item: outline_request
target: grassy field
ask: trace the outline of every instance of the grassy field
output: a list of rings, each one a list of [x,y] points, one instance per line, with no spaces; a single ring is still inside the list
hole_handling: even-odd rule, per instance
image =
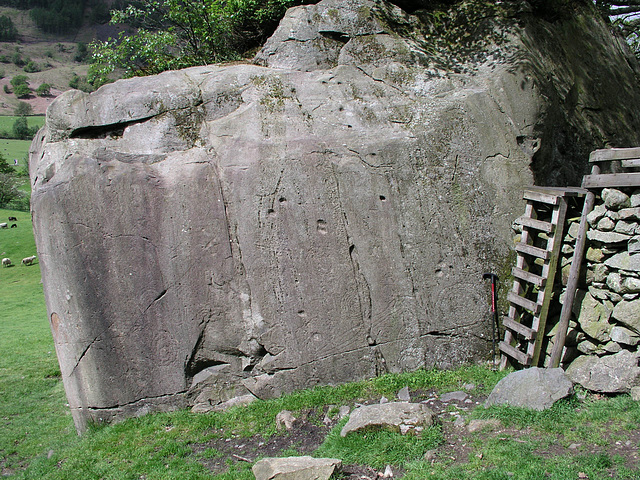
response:
[[[6,130],[7,131],[12,131],[13,125],[15,120],[20,117],[14,116],[3,115],[5,116],[0,116],[0,131]],[[40,115],[27,116],[27,123],[30,128],[37,127],[39,128],[43,126],[45,121],[45,116]]]
[[[334,387],[321,387],[219,413],[195,414],[188,411],[148,415],[113,425],[94,426],[80,438],[76,434],[66,402],[48,323],[38,264],[22,267],[19,260],[36,252],[28,213],[0,209],[0,221],[16,216],[18,228],[0,230],[0,256],[11,258],[16,266],[0,269],[0,473],[4,478],[68,480],[156,480],[183,479],[252,480],[251,463],[237,459],[244,456],[261,457],[267,445],[282,443],[275,455],[301,455],[305,438],[315,429],[327,430],[312,455],[338,457],[347,465],[364,466],[379,472],[391,464],[398,478],[409,480],[438,479],[473,479],[484,480],[537,479],[574,480],[639,479],[638,448],[640,441],[640,405],[627,395],[609,398],[577,392],[581,395],[559,402],[549,411],[536,412],[510,407],[470,408],[440,404],[439,423],[419,436],[405,436],[391,432],[338,435],[345,420],[337,419],[338,406],[377,401],[383,396],[392,400],[400,388],[408,386],[413,398],[437,398],[442,392],[463,389],[472,384],[477,405],[505,374],[474,365],[451,371],[423,370],[408,374],[386,375],[373,380]],[[467,421],[480,418],[499,422],[496,428],[473,433],[454,425],[453,418],[463,413]],[[298,433],[277,431],[275,416],[285,408],[297,416]]]

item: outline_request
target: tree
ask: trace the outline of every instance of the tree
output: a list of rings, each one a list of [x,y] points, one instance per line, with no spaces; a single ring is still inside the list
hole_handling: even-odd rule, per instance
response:
[[[23,116],[18,118],[14,122],[12,130],[13,130],[13,137],[17,139],[24,140],[31,140],[36,132],[36,129],[29,128],[27,118]]]
[[[4,208],[6,206],[10,203],[18,199],[22,194],[18,188],[16,179],[8,173],[0,173],[0,208]]]
[[[597,5],[606,16],[610,18],[614,27],[625,37],[638,58],[640,59],[640,0],[595,0]]]
[[[15,94],[17,98],[26,98],[31,95],[31,90],[28,85],[23,83],[18,85],[14,87],[14,94]]]
[[[48,96],[50,95],[51,87],[50,85],[46,83],[41,83],[36,90],[36,94],[41,97]]]
[[[135,5],[129,5],[126,9],[112,11],[112,24],[128,23],[138,29],[131,36],[123,32],[117,38],[91,44],[94,58],[89,80],[100,83],[115,69],[122,69],[126,77],[154,74],[166,70],[231,60],[240,58],[244,52],[261,44],[274,30],[288,7],[305,3],[305,0],[143,0]]]
[[[25,102],[20,101],[17,106],[14,110],[14,114],[17,116],[25,116],[32,115],[33,113],[33,107],[29,104]]]
[[[13,168],[2,154],[0,154],[0,174],[10,174],[14,173],[14,169]]]
[[[17,30],[10,17],[3,15],[0,18],[0,41],[5,42],[11,42],[16,40],[17,34]]]

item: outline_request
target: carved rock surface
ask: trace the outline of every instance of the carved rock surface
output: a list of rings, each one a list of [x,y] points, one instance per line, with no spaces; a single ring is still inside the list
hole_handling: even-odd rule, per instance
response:
[[[486,293],[481,274],[507,268],[511,222],[522,213],[522,188],[529,185],[566,183],[586,169],[588,152],[603,144],[640,143],[639,98],[633,90],[633,56],[625,56],[604,25],[584,11],[555,25],[523,13],[523,29],[513,28],[499,47],[480,41],[487,50],[461,59],[458,74],[433,64],[417,19],[384,2],[322,0],[319,4],[292,8],[258,59],[264,66],[245,64],[200,67],[115,82],[89,95],[75,90],[61,95],[48,109],[46,124],[34,140],[30,161],[33,218],[47,306],[66,391],[78,431],[95,421],[193,405],[211,408],[237,397],[270,398],[297,389],[425,367],[449,367],[483,358],[490,348]],[[589,56],[571,54],[589,49]]]

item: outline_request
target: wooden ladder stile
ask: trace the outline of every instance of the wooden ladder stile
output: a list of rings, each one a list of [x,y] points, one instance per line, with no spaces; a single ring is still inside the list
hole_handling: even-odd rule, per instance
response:
[[[525,213],[517,222],[523,227],[520,241],[516,246],[516,264],[512,271],[514,279],[513,286],[507,297],[510,306],[507,316],[502,319],[504,331],[504,340],[498,345],[501,352],[501,370],[506,367],[510,359],[525,367],[538,365],[545,332],[546,322],[553,293],[554,283],[563,238],[568,196],[581,195],[580,189],[568,189],[544,187],[531,187],[525,190],[523,197],[526,201]]]

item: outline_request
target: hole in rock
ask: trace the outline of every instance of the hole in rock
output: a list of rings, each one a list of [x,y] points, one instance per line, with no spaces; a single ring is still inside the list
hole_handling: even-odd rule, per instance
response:
[[[385,200],[386,202],[386,197],[384,195],[380,195],[379,198],[380,200],[384,202]]]

